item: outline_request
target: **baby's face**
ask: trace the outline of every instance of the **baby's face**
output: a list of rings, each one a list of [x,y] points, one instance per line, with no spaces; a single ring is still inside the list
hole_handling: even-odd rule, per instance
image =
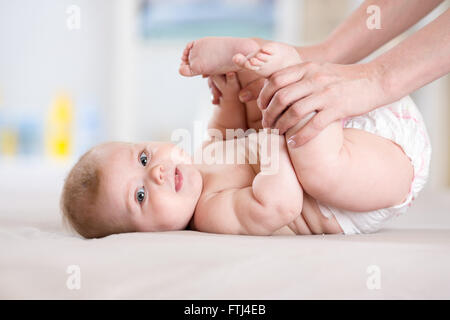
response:
[[[109,143],[99,147],[97,153],[102,173],[97,205],[99,214],[103,215],[101,219],[114,219],[128,230],[133,231],[163,231],[184,229],[188,224],[193,214],[202,189],[202,178],[200,172],[192,165],[191,158],[173,144],[164,142],[147,142],[139,144],[121,143]]]

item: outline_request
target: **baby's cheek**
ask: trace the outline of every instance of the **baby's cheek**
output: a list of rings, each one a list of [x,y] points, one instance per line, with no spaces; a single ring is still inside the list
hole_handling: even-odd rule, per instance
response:
[[[166,195],[164,196],[160,196],[155,204],[154,210],[155,208],[154,216],[158,225],[159,225],[166,230],[173,230],[182,228],[185,222],[189,215],[188,212],[189,210],[188,205],[181,202],[173,196]]]
[[[164,214],[167,208],[167,201],[164,196],[158,196],[158,197],[152,204],[152,215],[158,218],[164,217],[165,214]]]
[[[167,219],[174,214],[171,213],[175,210],[174,209],[176,200],[173,196],[171,196],[164,194],[160,194],[155,200],[152,205],[152,215],[160,221]]]
[[[176,146],[173,146],[170,151],[170,157],[171,161],[175,164],[192,164],[192,160],[190,156],[182,149]]]

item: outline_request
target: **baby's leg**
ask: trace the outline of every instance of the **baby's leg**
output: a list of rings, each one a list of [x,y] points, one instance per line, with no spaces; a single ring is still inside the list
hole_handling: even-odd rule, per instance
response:
[[[408,194],[413,176],[413,168],[411,162],[400,147],[389,140],[362,130],[352,129],[343,129],[340,120],[331,124],[315,138],[303,146],[296,149],[289,147],[290,157],[296,171],[297,176],[305,191],[318,200],[340,208],[352,211],[368,211],[400,204]],[[302,62],[295,48],[283,44],[270,42],[262,45],[260,50],[249,57],[238,54],[234,56],[233,61],[245,69],[266,77],[280,69]],[[301,121],[297,126],[288,130],[285,136],[290,138],[302,124]]]
[[[395,205],[402,203],[407,195],[413,178],[413,168],[409,159],[398,145],[389,140],[362,130],[354,129],[343,129],[341,121],[336,121],[323,130],[318,136],[302,146],[295,149],[288,146],[291,159],[298,178],[306,192],[321,202],[350,211],[370,211]],[[285,136],[289,137],[298,131],[298,126],[290,129]]]

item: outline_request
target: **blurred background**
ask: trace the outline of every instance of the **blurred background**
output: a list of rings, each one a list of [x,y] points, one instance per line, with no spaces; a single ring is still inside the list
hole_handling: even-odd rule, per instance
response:
[[[136,141],[149,140],[170,140],[173,130],[183,128],[192,131],[194,121],[205,121],[213,108],[206,80],[200,77],[184,78],[177,74],[181,53],[187,41],[200,37],[215,35],[245,37],[251,36],[301,45],[316,43],[322,40],[363,1],[356,0],[104,0],[0,0],[0,214],[13,220],[19,217],[31,223],[45,219],[56,228],[60,224],[57,219],[59,195],[65,176],[78,157],[93,145],[110,140]],[[393,222],[392,226],[403,227],[450,226],[450,111],[450,80],[448,75],[411,94],[421,110],[428,126],[433,148],[430,179],[410,214]],[[372,55],[370,59],[396,44],[408,35],[432,20],[450,6],[447,0],[405,34],[387,44]]]

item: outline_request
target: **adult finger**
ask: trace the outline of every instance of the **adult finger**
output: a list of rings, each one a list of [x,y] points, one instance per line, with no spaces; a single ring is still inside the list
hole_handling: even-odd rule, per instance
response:
[[[264,111],[263,127],[273,127],[276,121],[280,116],[285,109],[287,108],[291,109],[293,104],[297,102],[310,95],[314,91],[315,87],[314,83],[306,80],[295,82],[277,91],[273,96],[268,106]]]
[[[296,125],[303,119],[308,115],[315,111],[323,109],[321,108],[322,102],[319,95],[311,95],[293,104],[284,114],[283,114],[278,118],[274,126],[275,129],[278,129],[280,134],[284,134],[292,127]]]
[[[264,84],[265,79],[263,78],[258,78],[250,83],[240,91],[239,96],[240,101],[244,103],[252,100],[256,100]]]
[[[339,119],[339,116],[335,108],[325,108],[320,111],[302,128],[296,133],[292,136],[288,138],[288,142],[289,146],[294,148],[299,147],[305,144],[315,137],[325,128],[334,121]]]
[[[301,80],[306,72],[306,65],[302,63],[303,64],[296,65],[289,67],[283,69],[272,74],[266,82],[260,93],[257,101],[258,107],[262,110],[266,108],[269,104],[273,96],[279,89],[284,87],[290,84]]]
[[[234,90],[240,90],[240,84],[237,76],[235,72],[228,72],[225,76],[227,86],[231,89]]]

